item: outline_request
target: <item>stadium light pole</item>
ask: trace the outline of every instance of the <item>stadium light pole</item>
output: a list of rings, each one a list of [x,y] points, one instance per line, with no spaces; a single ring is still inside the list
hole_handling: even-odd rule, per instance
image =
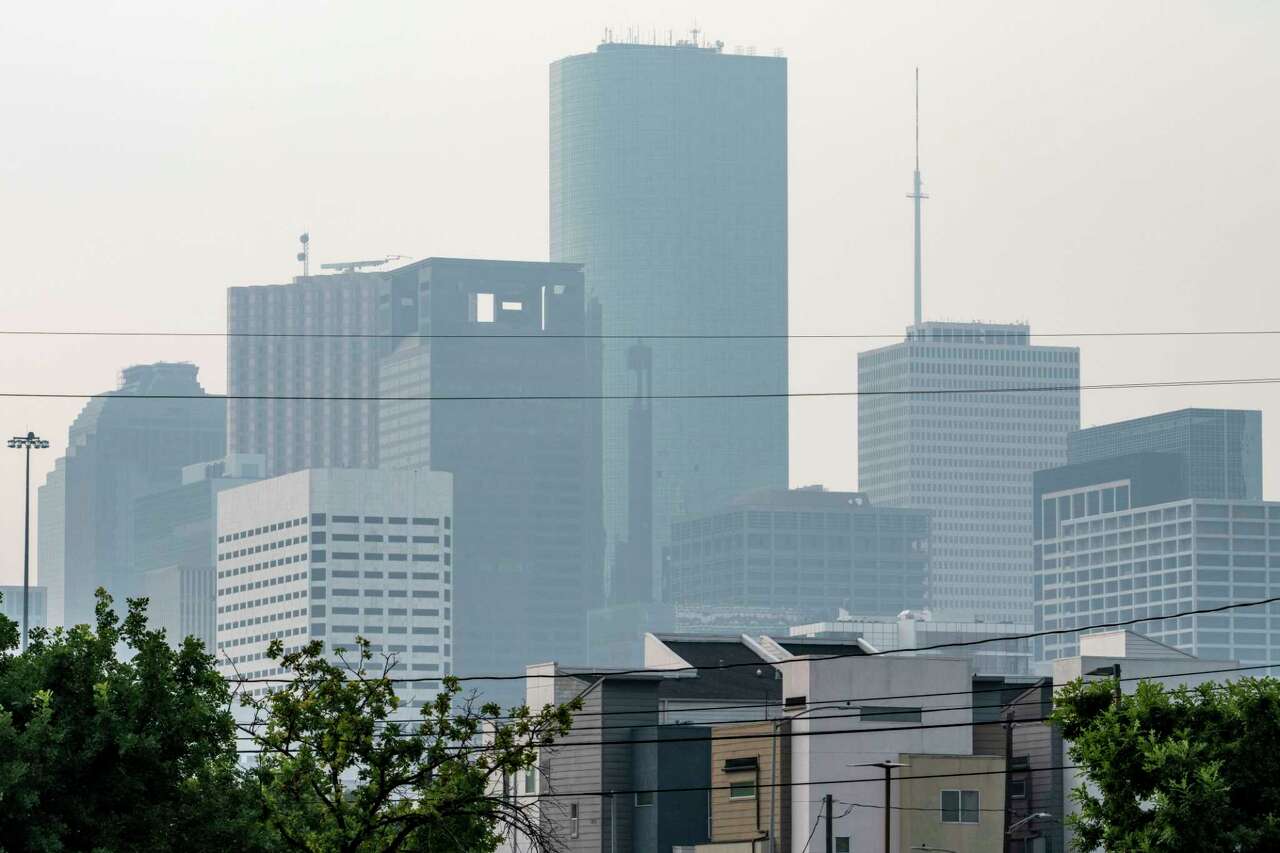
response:
[[[29,628],[29,597],[30,575],[29,569],[30,509],[30,453],[32,449],[48,449],[49,442],[36,436],[32,431],[25,436],[15,436],[6,443],[10,449],[20,449],[25,451],[24,518],[23,588],[22,619],[22,634],[21,648],[24,653],[27,647]]]

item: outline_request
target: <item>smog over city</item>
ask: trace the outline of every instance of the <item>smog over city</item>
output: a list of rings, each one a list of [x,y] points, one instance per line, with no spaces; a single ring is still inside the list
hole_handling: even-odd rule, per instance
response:
[[[589,851],[604,853],[1269,851],[1280,842],[1280,408],[1280,301],[1274,248],[1280,228],[1280,7],[1256,1],[1052,5],[1005,2],[797,3],[166,3],[141,1],[11,6],[0,29],[0,228],[6,252],[0,414],[7,428],[0,558],[0,851]]]

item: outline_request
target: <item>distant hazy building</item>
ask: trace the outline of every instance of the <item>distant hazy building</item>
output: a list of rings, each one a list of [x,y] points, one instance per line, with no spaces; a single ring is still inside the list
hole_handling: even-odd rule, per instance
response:
[[[932,514],[930,570],[926,598],[931,610],[969,614],[992,621],[1026,621],[1032,612],[1030,494],[1033,472],[1065,462],[1068,434],[1079,427],[1079,349],[1072,347],[1032,346],[1029,325],[927,322],[908,328],[906,341],[858,354],[859,398],[858,435],[859,485],[876,504],[928,510]]]
[[[183,466],[225,454],[226,401],[207,396],[197,380],[197,366],[186,363],[156,363],[125,368],[119,389],[92,398],[71,425],[66,456],[58,461],[39,494],[39,579],[49,590],[49,624],[69,625],[94,622],[94,589],[105,586],[118,603],[141,592],[133,548],[135,502],[138,497],[179,485]]]
[[[671,45],[602,43],[595,52],[562,58],[550,68],[550,252],[552,260],[584,264],[588,293],[601,301],[603,315],[603,386],[606,397],[637,395],[636,368],[629,356],[638,340],[650,350],[652,411],[638,420],[628,399],[606,400],[603,409],[605,530],[614,573],[612,602],[653,596],[657,566],[645,570],[621,555],[647,552],[654,564],[675,517],[711,511],[750,489],[788,485],[788,405],[781,395],[754,399],[660,399],[666,395],[780,394],[788,389],[787,322],[787,66],[784,58],[726,54],[720,46],[681,42]],[[645,549],[629,524],[630,478],[649,478],[639,491],[651,493],[653,542]],[[630,470],[636,446],[629,433],[638,421],[651,430],[651,463],[644,472]],[[728,335],[762,335],[758,338],[674,340],[660,337]],[[644,570],[639,582],[621,575]]]
[[[406,703],[416,707],[439,690],[439,678],[452,671],[452,519],[451,476],[440,472],[323,469],[302,471],[225,490],[218,494],[217,541],[217,652],[221,671],[229,677],[263,678],[283,674],[265,655],[270,641],[279,638],[290,651],[316,639],[324,642],[327,649],[352,648],[357,635],[369,639],[377,662],[383,653],[396,656],[394,677],[425,679],[402,684],[398,692]]]
[[[1262,412],[1252,410],[1196,409],[1190,408],[1082,429],[1068,437],[1068,463],[1084,463],[1139,452],[1175,452],[1185,459],[1188,497],[1258,500],[1262,499]]]
[[[20,631],[23,619],[23,587],[19,585],[0,585],[0,614],[16,622]],[[47,590],[42,586],[29,586],[28,591],[28,615],[31,628],[47,626]]]
[[[393,288],[415,303],[417,338],[407,339],[381,364],[380,465],[385,468],[429,467],[453,474],[457,564],[456,659],[460,670],[473,674],[518,672],[528,660],[584,658],[587,609],[599,599],[603,573],[600,474],[599,360],[596,316],[585,297],[580,265],[467,259],[430,258],[393,271]]]
[[[393,347],[393,340],[378,336],[402,332],[414,325],[413,294],[393,293],[390,274],[350,272],[297,278],[290,284],[228,288],[227,383],[231,399],[227,409],[227,453],[264,455],[267,477],[307,468],[328,467],[375,467],[378,462],[378,371],[381,357]],[[324,397],[371,398],[335,400]]]
[[[148,597],[151,626],[165,629],[170,642],[180,644],[188,634],[203,641],[207,650],[214,649],[217,494],[223,490],[261,478],[263,459],[260,455],[233,455],[223,459],[184,466],[181,485],[138,498],[135,505],[133,542],[134,568],[139,574],[139,594]]]
[[[859,637],[880,652],[921,649],[920,653],[971,658],[977,673],[985,675],[1028,675],[1032,660],[1030,639],[1012,639],[996,642],[1002,637],[1032,634],[1033,626],[1029,623],[994,623],[936,617],[928,611],[905,611],[894,618],[854,615],[842,610],[836,619],[794,626],[789,629],[789,636],[848,640]],[[928,650],[927,646],[977,642],[982,645],[957,646]]]
[[[743,496],[724,509],[676,521],[665,556],[663,598],[670,606],[712,605],[718,608],[757,608],[810,614],[810,618],[830,612],[837,605],[873,614],[894,615],[903,610],[923,608],[924,583],[930,560],[930,518],[926,511],[873,506],[862,493],[828,491],[815,488],[764,490]]]
[[[1060,467],[1035,474],[1034,500],[1036,595],[1034,617],[1036,630],[1054,631],[1140,618],[1133,630],[1194,656],[1254,663],[1280,661],[1280,642],[1273,641],[1267,608],[1237,609],[1214,614],[1173,617],[1176,613],[1265,598],[1274,593],[1275,569],[1280,568],[1280,503],[1195,497],[1202,473],[1192,453],[1159,453],[1143,452]],[[1069,633],[1036,640],[1036,653],[1042,661],[1079,654],[1079,634]],[[1248,472],[1246,482],[1260,472]]]

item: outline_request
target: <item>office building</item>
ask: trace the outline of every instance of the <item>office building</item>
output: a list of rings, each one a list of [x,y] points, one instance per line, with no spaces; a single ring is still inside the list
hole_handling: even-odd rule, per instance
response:
[[[1033,472],[1066,462],[1068,434],[1079,426],[1079,349],[1031,345],[1028,325],[924,322],[908,328],[905,341],[858,354],[858,424],[859,486],[876,505],[926,510],[931,514],[929,571],[925,601],[931,610],[997,621],[1024,622],[1030,618],[1032,595],[1030,564],[1031,530],[1030,498]]]
[[[1275,607],[1235,609],[1213,614],[1174,617],[1176,613],[1269,597],[1280,580],[1280,502],[1197,498],[1192,454],[1143,452],[1036,472],[1034,492],[1035,629],[1041,630],[1075,629],[1119,620],[1144,619],[1134,630],[1183,652],[1201,657],[1239,660],[1252,664],[1280,661],[1280,643],[1271,642],[1280,625],[1269,612]],[[1036,640],[1037,659],[1050,660],[1076,655],[1081,639],[1074,632]]]
[[[414,331],[414,294],[393,293],[391,277],[385,272],[344,272],[331,275],[301,276],[287,284],[228,288],[227,382],[230,399],[227,409],[227,453],[260,454],[265,457],[265,477],[308,468],[339,467],[371,468],[377,466],[379,404],[376,400],[380,359],[393,347],[393,339],[381,336]]]
[[[319,639],[334,656],[337,649],[353,650],[357,635],[369,640],[377,662],[384,653],[395,658],[394,677],[425,679],[406,683],[397,691],[406,705],[419,706],[440,688],[439,678],[452,672],[452,477],[443,472],[354,469],[305,470],[224,490],[218,494],[217,535],[217,645],[220,670],[229,677],[261,678],[283,674],[265,654],[272,639],[280,639],[289,651]]]
[[[921,649],[919,653],[970,658],[976,672],[985,675],[1027,675],[1031,668],[1031,640],[1014,638],[1032,633],[1032,623],[993,623],[969,620],[954,620],[925,611],[904,611],[895,617],[853,615],[842,609],[836,619],[791,626],[788,632],[789,636],[847,640],[861,639],[878,651],[893,652]],[[950,646],[955,643],[975,645]]]
[[[587,609],[600,600],[603,572],[600,482],[599,341],[588,337],[598,329],[596,311],[587,303],[580,265],[469,259],[431,258],[392,271],[393,288],[417,308],[415,328],[422,337],[407,339],[381,362],[380,392],[383,397],[378,443],[382,468],[430,468],[453,474],[456,546],[456,659],[459,669],[473,675],[519,672],[529,658],[584,660]],[[486,695],[504,695],[503,682],[484,685]]]
[[[0,585],[0,614],[16,623],[20,632],[23,621],[23,586],[19,585]],[[47,627],[47,590],[42,586],[29,586],[27,602],[28,614],[30,628]]]
[[[719,608],[770,609],[821,618],[840,606],[885,617],[923,608],[925,579],[931,559],[930,517],[927,511],[873,505],[863,493],[827,491],[820,488],[762,490],[745,495],[719,510],[675,521],[664,560],[663,601],[673,606],[706,605]]]
[[[133,547],[135,499],[179,485],[183,466],[225,454],[226,407],[224,399],[207,396],[197,380],[198,367],[188,363],[157,363],[129,366],[122,373],[119,389],[91,398],[71,425],[66,456],[59,460],[39,493],[39,579],[49,590],[49,624],[69,626],[94,622],[95,589],[105,587],[119,605],[141,592]]]
[[[1079,430],[1068,436],[1068,464],[1089,462],[1140,452],[1176,452],[1186,460],[1188,497],[1247,500],[1262,500],[1262,415],[1261,411],[1188,408]]]
[[[550,259],[583,264],[588,291],[602,305],[604,395],[603,418],[604,506],[612,604],[653,598],[658,586],[660,548],[676,517],[715,510],[748,490],[788,486],[788,405],[783,396],[748,399],[669,399],[671,395],[782,394],[788,388],[787,322],[787,64],[780,56],[732,55],[695,39],[666,45],[604,42],[593,52],[561,58],[550,68]],[[632,530],[631,496],[651,494],[651,530]],[[645,384],[637,395],[637,363],[631,356],[637,342],[648,348]],[[636,413],[630,397],[650,394],[650,412]],[[632,468],[647,444],[651,464]],[[651,431],[646,441],[632,441],[631,429]],[[713,339],[726,334],[762,336],[757,338]],[[648,553],[648,568],[634,557]]]
[[[164,629],[170,642],[178,646],[188,635],[198,638],[209,651],[215,647],[215,617],[216,514],[217,492],[261,478],[263,462],[261,455],[233,455],[226,458],[184,466],[181,485],[139,498],[135,503],[133,540],[134,568],[139,574],[139,593],[149,599],[148,615],[151,627]]]

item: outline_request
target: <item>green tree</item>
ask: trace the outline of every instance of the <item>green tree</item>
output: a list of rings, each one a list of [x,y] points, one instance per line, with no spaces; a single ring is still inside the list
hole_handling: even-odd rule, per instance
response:
[[[241,784],[228,686],[199,642],[189,637],[177,650],[170,647],[162,632],[146,628],[145,599],[130,600],[122,622],[112,608],[112,598],[98,590],[95,627],[81,625],[66,631],[32,628],[28,650],[17,654],[18,630],[13,622],[0,616],[0,849],[11,851],[209,851],[266,849],[269,844],[254,790]],[[116,655],[121,646],[129,653],[124,660]]]
[[[1070,743],[1069,756],[1083,770],[1090,784],[1071,792],[1082,811],[1073,821],[1079,851],[1103,848],[1111,853],[1245,853],[1280,850],[1280,680],[1247,678],[1228,683],[1167,690],[1156,682],[1141,682],[1135,694],[1114,700],[1114,682],[1072,682],[1059,692],[1053,717]]]
[[[536,764],[537,750],[568,733],[579,700],[533,712],[521,706],[502,717],[499,706],[461,701],[458,679],[444,677],[442,689],[416,719],[395,715],[401,704],[392,679],[394,656],[385,656],[372,670],[369,642],[359,638],[350,658],[340,649],[329,659],[318,641],[286,654],[278,639],[268,653],[289,674],[288,682],[245,694],[242,702],[253,711],[253,722],[245,726],[260,754],[256,770],[269,823],[289,849],[317,853],[388,853],[395,851],[493,851],[506,829],[519,832],[533,849],[554,849],[556,841],[547,835],[530,803],[506,796],[504,782]]]

